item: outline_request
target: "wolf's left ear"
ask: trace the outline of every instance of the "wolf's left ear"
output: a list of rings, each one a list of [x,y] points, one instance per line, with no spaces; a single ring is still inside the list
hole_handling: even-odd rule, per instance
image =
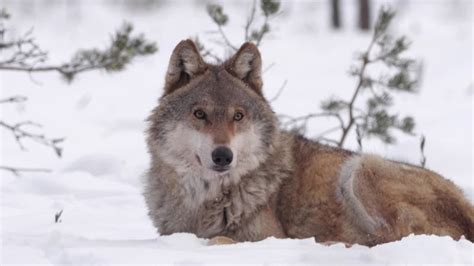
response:
[[[205,72],[207,68],[207,65],[202,58],[196,46],[193,41],[188,39],[180,42],[175,48],[171,56],[169,63],[168,68],[165,79],[165,95],[171,93],[177,89],[187,84],[192,78],[201,74]]]
[[[260,52],[259,52],[257,47],[253,43],[247,42],[242,45],[238,51],[228,62],[226,67],[227,71],[247,84],[251,88],[260,95],[262,95],[262,86],[263,84],[261,76],[261,66],[262,64]]]

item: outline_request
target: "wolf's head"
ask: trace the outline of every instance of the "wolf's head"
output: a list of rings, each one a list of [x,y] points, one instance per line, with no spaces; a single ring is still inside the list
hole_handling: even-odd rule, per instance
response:
[[[177,45],[171,56],[165,80],[164,93],[158,106],[149,118],[150,124],[148,139],[149,150],[153,158],[158,158],[174,168],[179,173],[194,173],[203,178],[218,178],[229,174],[241,176],[258,167],[267,157],[272,150],[274,141],[278,133],[276,118],[262,94],[261,64],[261,56],[256,46],[250,43],[244,43],[234,56],[221,65],[213,65],[205,63],[192,40],[184,40]]]

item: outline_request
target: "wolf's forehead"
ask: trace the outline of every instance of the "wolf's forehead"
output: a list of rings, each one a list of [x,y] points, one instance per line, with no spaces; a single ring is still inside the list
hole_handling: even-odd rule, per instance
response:
[[[252,105],[251,102],[255,101],[253,98],[245,88],[245,87],[235,82],[224,76],[217,78],[207,79],[193,90],[196,95],[194,98],[199,102],[204,103],[208,105],[219,106],[239,106],[244,107]]]

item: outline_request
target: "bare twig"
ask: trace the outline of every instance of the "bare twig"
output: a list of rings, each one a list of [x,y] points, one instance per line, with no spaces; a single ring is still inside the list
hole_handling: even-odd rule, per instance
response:
[[[362,152],[363,147],[362,142],[363,137],[363,133],[360,126],[356,124],[356,131],[358,147],[359,152]]]
[[[0,170],[8,171],[15,175],[16,176],[20,176],[22,172],[39,172],[48,173],[52,171],[50,169],[38,168],[20,168],[5,166],[0,166]]]
[[[203,57],[209,57],[215,60],[217,64],[219,64],[223,63],[223,61],[220,57],[216,55],[211,51],[207,49],[203,48],[200,52]]]
[[[302,121],[304,121],[304,123],[307,123],[310,119],[318,117],[333,117],[337,119],[341,127],[344,127],[344,122],[342,118],[339,114],[335,113],[324,112],[322,113],[310,113],[310,114],[298,117],[288,117],[288,122],[285,123],[286,126]]]
[[[232,44],[223,30],[221,25],[218,25],[218,31],[220,34],[226,45],[235,51],[236,51],[239,49],[236,47]]]
[[[426,163],[426,158],[424,150],[425,146],[426,139],[424,135],[421,135],[420,142],[420,148],[421,156],[420,165],[423,167],[425,167]]]
[[[314,138],[316,139],[320,139],[324,137],[325,135],[341,130],[341,127],[339,126],[335,126],[335,127],[328,129],[320,133],[319,134],[319,135]]]
[[[0,104],[9,103],[18,103],[22,102],[27,101],[27,97],[19,95],[18,96],[14,96],[2,99],[0,99]]]
[[[262,27],[261,34],[259,34],[256,40],[256,43],[255,43],[257,47],[260,45],[263,39],[266,34],[267,32],[268,34],[268,30],[262,30],[266,27],[268,27],[268,22],[269,18],[268,16],[264,16],[264,22]]]
[[[5,123],[4,121],[0,121],[0,126],[7,130],[9,130],[12,134],[17,143],[22,150],[26,150],[22,142],[23,139],[29,139],[36,142],[53,149],[58,157],[61,157],[62,153],[62,148],[57,145],[64,141],[64,138],[55,138],[51,139],[42,134],[34,133],[23,128],[27,126],[41,127],[41,125],[30,121],[25,121],[17,123],[13,125]]]
[[[318,137],[320,138],[316,138],[316,140],[321,141],[322,141],[333,144],[337,145],[337,141],[335,141],[335,140],[323,137]]]
[[[2,66],[0,63],[0,70],[11,71],[37,72],[47,72],[56,71],[61,74],[66,75],[74,75],[79,73],[93,70],[102,69],[106,68],[112,64],[112,62],[106,62],[100,65],[90,65],[79,67],[74,67],[71,65],[67,64],[60,66]]]
[[[348,122],[346,126],[342,128],[342,134],[340,139],[338,142],[338,147],[342,147],[345,141],[347,136],[355,122],[356,121],[354,111],[354,104],[360,91],[364,84],[364,80],[365,70],[369,62],[368,60],[368,56],[372,48],[375,41],[375,38],[373,38],[366,52],[363,56],[362,60],[362,64],[358,75],[358,83],[356,88],[352,96],[348,106],[349,114]]]
[[[273,102],[278,99],[282,92],[286,86],[287,84],[287,80],[285,80],[278,90],[275,96],[274,96],[270,99],[267,101],[272,102]]]
[[[63,212],[63,210],[62,208],[59,212],[55,213],[54,220],[55,218],[55,223],[60,223],[61,221],[60,219]]]
[[[253,0],[251,12],[250,13],[244,28],[245,30],[245,41],[250,41],[250,34],[249,34],[251,26],[253,23],[255,18],[256,10],[256,0]]]
[[[280,120],[287,120],[286,122],[282,123],[282,127],[285,128],[289,128],[297,126],[295,125],[300,125],[304,130],[305,131],[310,120],[314,118],[321,117],[331,117],[336,118],[339,124],[340,125],[336,128],[342,129],[340,128],[344,128],[344,122],[342,118],[338,113],[323,112],[321,113],[311,113],[303,116],[295,117],[288,116],[284,115],[279,115]],[[320,135],[316,138],[321,140],[323,135],[328,134],[336,130],[332,128],[328,130],[320,134]],[[335,141],[331,141],[331,143],[335,143]]]
[[[10,66],[22,67],[33,66],[39,63],[42,63],[46,61],[48,57],[48,53],[40,48],[36,43],[34,38],[31,36],[34,28],[32,28],[24,34],[21,38],[7,41],[0,41],[0,50],[5,54],[9,54],[9,57],[3,58],[0,62],[0,67],[2,68]]]
[[[267,72],[276,65],[275,64],[273,61],[272,63],[268,65],[268,66],[263,69],[262,73],[266,73]]]

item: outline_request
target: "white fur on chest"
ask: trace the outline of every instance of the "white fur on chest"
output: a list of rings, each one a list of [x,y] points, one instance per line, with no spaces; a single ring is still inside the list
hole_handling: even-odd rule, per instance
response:
[[[232,185],[235,185],[238,181],[239,177],[231,174],[218,175],[209,171],[198,171],[200,172],[186,174],[180,177],[179,182],[183,189],[182,191],[183,203],[188,209],[197,211],[204,202],[216,200],[222,197],[224,192],[228,191]]]

